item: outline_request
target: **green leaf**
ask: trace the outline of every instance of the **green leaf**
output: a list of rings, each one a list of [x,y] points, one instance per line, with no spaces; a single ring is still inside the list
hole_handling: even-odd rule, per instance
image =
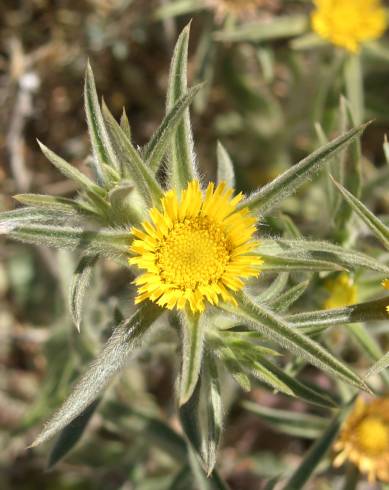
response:
[[[306,401],[306,402],[328,408],[333,408],[337,406],[337,402],[330,396],[328,392],[321,390],[317,387],[301,381],[294,376],[291,376],[282,368],[264,358],[261,359],[261,364],[274,374],[280,381],[286,385],[295,397]]]
[[[310,439],[317,439],[328,425],[328,420],[322,417],[305,413],[298,412],[294,412],[267,407],[248,401],[243,401],[241,406],[253,414],[257,415],[275,430],[292,436]]]
[[[308,18],[304,15],[288,15],[290,16],[274,17],[256,22],[237,24],[235,27],[216,32],[214,36],[215,40],[226,42],[240,42],[244,41],[259,42],[292,37],[305,33],[309,26]]]
[[[179,98],[167,114],[145,149],[144,156],[147,165],[155,172],[158,170],[169,145],[172,143],[172,139],[176,137],[176,130],[183,118],[189,106],[199,91],[202,87],[202,83],[190,89]]]
[[[86,230],[78,227],[58,226],[39,224],[28,224],[12,222],[2,224],[0,219],[0,232],[6,234],[11,238],[24,242],[32,244],[60,248],[65,248],[73,250],[80,250],[89,255],[119,256],[124,254],[128,254],[128,250],[131,240],[129,232],[117,231],[106,229],[101,229],[94,231]]]
[[[56,211],[60,213],[72,215],[77,214],[92,214],[92,212],[84,207],[78,202],[72,199],[65,198],[56,196],[36,194],[19,194],[13,196],[17,201],[28,206],[43,208],[49,210]]]
[[[245,368],[238,358],[235,351],[230,346],[219,343],[214,350],[216,356],[221,359],[225,367],[230,373],[231,375],[244,391],[249,392],[251,389],[251,384],[249,376],[245,372]]]
[[[252,328],[258,331],[271,340],[277,343],[284,348],[303,358],[313,365],[357,387],[366,391],[370,391],[365,382],[355,373],[351,370],[343,363],[332,355],[319,344],[299,332],[280,317],[271,311],[264,307],[254,303],[248,296],[241,292],[236,295],[239,307],[234,310],[235,314],[249,321]],[[222,306],[229,311],[227,305]]]
[[[261,267],[261,271],[272,272],[280,272],[303,271],[316,272],[325,271],[339,271],[344,269],[337,264],[327,261],[308,258],[298,258],[275,256],[260,254],[264,261]]]
[[[296,327],[305,333],[311,335],[319,333],[332,326],[346,324],[372,321],[387,320],[388,316],[386,309],[388,302],[388,298],[352,305],[337,309],[322,310],[300,313],[292,315],[286,317],[287,322],[291,325]]]
[[[91,404],[78,416],[63,429],[59,435],[51,451],[50,452],[48,464],[48,469],[52,468],[71,451],[81,438],[86,428],[98,405],[100,400],[96,400]]]
[[[201,386],[202,390],[202,396],[206,406],[206,421],[205,440],[202,446],[202,458],[208,477],[215,467],[217,454],[222,432],[223,412],[221,390],[217,366],[211,353],[207,352],[205,359],[204,376],[204,381]]]
[[[104,190],[98,186],[91,180],[85,175],[76,168],[67,162],[48,148],[42,143],[38,139],[38,143],[43,153],[50,162],[65,176],[73,181],[77,184],[83,189],[90,192],[101,196],[104,194]]]
[[[372,376],[380,373],[386,369],[389,365],[389,352],[387,352],[384,356],[379,359],[367,372],[365,377],[368,378]]]
[[[379,272],[385,274],[389,274],[389,267],[365,254],[354,250],[348,249],[322,241],[294,240],[279,239],[275,240],[262,239],[260,245],[257,249],[257,253],[261,256],[271,255],[272,257],[295,258],[305,258],[330,262],[339,266],[339,267],[352,270],[361,267]]]
[[[60,221],[69,221],[69,214],[64,214],[52,209],[29,207],[24,207],[0,213],[0,234],[5,234],[7,229],[11,231],[13,227],[24,224],[22,223],[32,223],[30,222],[38,223],[42,222],[45,223],[54,221],[58,223]]]
[[[368,357],[374,361],[378,361],[383,355],[383,352],[379,343],[373,335],[368,331],[364,325],[357,323],[359,324],[349,325],[348,327],[348,331],[361,349]],[[385,372],[381,372],[381,377],[383,382],[389,387],[389,373]]]
[[[343,196],[350,205],[355,212],[370,229],[375,235],[383,244],[389,250],[389,228],[381,221],[358,199],[354,196],[346,189],[340,184],[334,181],[334,183]]]
[[[93,152],[95,168],[98,180],[103,183],[106,178],[103,165],[108,164],[120,172],[120,164],[117,156],[115,152],[102,115],[96,89],[93,73],[90,65],[88,61],[85,76],[84,94],[85,108]]]
[[[196,490],[229,490],[228,484],[222,480],[217,472],[214,472],[209,476],[206,475],[198,460],[197,456],[190,447],[188,451],[189,455],[189,461],[193,475]]]
[[[284,486],[282,490],[298,490],[303,489],[305,485],[319,464],[331,448],[336,438],[344,420],[350,409],[352,404],[350,403],[335,417],[323,434],[311,447],[304,458],[302,462]]]
[[[350,102],[352,117],[355,124],[362,124],[364,117],[364,98],[363,75],[363,70],[360,55],[350,54],[346,59],[344,67],[344,74],[347,97]]]
[[[360,137],[367,125],[365,124],[351,130],[345,134],[338,137],[326,145],[322,147],[286,171],[274,180],[257,191],[239,204],[238,209],[246,207],[252,210],[256,209],[260,211],[263,216],[293,193],[308,179],[313,175],[336,155],[347,147],[351,142]]]
[[[184,404],[189,400],[192,395],[198,380],[202,363],[204,339],[204,323],[201,319],[201,315],[196,315],[189,313],[185,313],[182,317],[183,340],[182,341],[182,363],[180,385],[179,402],[180,406]]]
[[[235,180],[235,175],[233,163],[230,156],[225,148],[220,141],[217,144],[217,183],[226,182],[229,187],[234,188],[236,183]]]
[[[178,191],[186,187],[188,182],[197,178],[198,180],[195,164],[195,156],[193,150],[193,139],[190,121],[189,109],[186,109],[179,125],[172,143],[172,148],[170,154],[170,167],[171,179],[170,186]],[[177,102],[187,91],[187,66],[188,48],[190,27],[188,24],[183,30],[178,39],[175,47],[170,69],[166,107],[167,113],[169,113]]]
[[[63,429],[86,409],[108,385],[119,371],[124,368],[131,352],[140,347],[144,338],[150,327],[160,314],[162,310],[152,303],[146,303],[135,312],[130,319],[126,320],[115,330],[98,357],[89,367],[77,382],[69,396],[59,409],[45,425],[42,431],[30,446],[34,447],[44,442]]]
[[[258,303],[270,304],[273,300],[277,299],[284,290],[287,285],[289,278],[289,273],[285,272],[280,272],[277,276],[275,280],[268,286],[260,294],[256,299]]]
[[[70,294],[69,298],[70,302],[70,309],[72,317],[78,331],[80,331],[83,303],[86,290],[89,284],[93,269],[97,261],[97,257],[93,256],[86,256],[81,259],[73,276],[72,284],[70,290]]]
[[[268,303],[271,309],[278,312],[282,312],[285,311],[299,299],[309,286],[309,281],[304,281],[300,283],[289,289],[284,293],[279,295],[275,300]]]
[[[130,142],[132,139],[132,133],[130,124],[126,113],[125,108],[123,108],[122,114],[120,120],[120,126],[123,131],[129,140]]]
[[[135,148],[113,116],[104,102],[102,108],[104,118],[113,141],[118,150],[123,168],[129,175],[134,183],[141,196],[143,196],[147,206],[151,207],[155,205],[159,205],[163,192],[154,175],[150,168],[146,166],[139,153]]]

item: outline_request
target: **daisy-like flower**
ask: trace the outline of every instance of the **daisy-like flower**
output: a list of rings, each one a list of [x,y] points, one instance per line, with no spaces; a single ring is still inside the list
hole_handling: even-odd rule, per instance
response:
[[[385,289],[389,290],[389,279],[385,279],[382,283],[382,285]],[[386,308],[389,314],[389,304]]]
[[[334,461],[334,466],[339,467],[347,460],[355,464],[359,469],[361,473],[367,474],[370,482],[373,482],[378,479],[384,482],[389,482],[389,398],[377,398],[367,403],[361,396],[357,400],[353,410],[344,423],[337,441],[334,446],[335,451],[339,452]]]
[[[312,27],[315,32],[324,39],[353,53],[357,53],[364,42],[376,39],[382,36],[387,26],[386,13],[379,0],[314,0],[316,8],[312,15]]]
[[[323,306],[325,310],[326,309],[340,308],[346,306],[356,303],[358,294],[357,288],[354,282],[352,277],[346,273],[341,273],[336,279],[332,279],[327,281],[325,285],[330,294]]]
[[[205,300],[212,304],[217,304],[221,298],[225,302],[236,303],[233,293],[242,289],[246,278],[259,275],[259,267],[263,261],[257,256],[249,254],[259,244],[254,238],[256,219],[244,208],[238,211],[236,207],[243,197],[241,193],[232,198],[233,190],[226,187],[224,182],[216,186],[210,182],[204,195],[197,180],[190,182],[180,196],[173,190],[168,191],[161,200],[161,209],[154,208],[149,211],[150,220],[142,223],[143,230],[132,227],[132,234],[136,237],[130,250],[134,256],[128,262],[146,271],[135,280],[138,289],[137,304],[148,298],[163,307],[183,309],[188,305],[193,312],[202,312],[205,307]]]

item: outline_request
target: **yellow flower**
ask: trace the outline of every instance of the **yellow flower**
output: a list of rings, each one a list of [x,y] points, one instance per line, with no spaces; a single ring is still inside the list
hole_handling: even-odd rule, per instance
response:
[[[382,283],[382,285],[385,289],[389,290],[389,279],[385,279]],[[389,304],[386,308],[386,309],[388,312],[389,314]]]
[[[378,398],[367,403],[362,398],[358,398],[353,410],[344,423],[338,438],[334,446],[335,451],[339,452],[334,461],[334,466],[340,467],[347,459],[359,467],[360,472],[367,474],[370,482],[374,482],[377,478],[385,482],[389,482],[389,398]]]
[[[341,273],[335,280],[331,280],[327,281],[326,286],[330,294],[324,304],[324,309],[340,308],[346,306],[353,304],[357,302],[357,288],[352,278],[346,273]]]
[[[316,8],[312,15],[312,26],[314,31],[323,38],[334,44],[344,48],[353,53],[357,53],[360,48],[360,44],[366,41],[376,39],[383,35],[387,25],[385,9],[382,6],[380,0],[314,0]]]
[[[259,266],[262,262],[261,258],[249,254],[259,243],[252,238],[255,231],[255,218],[250,215],[247,209],[236,210],[236,207],[243,197],[242,193],[232,198],[233,190],[226,187],[226,183],[221,183],[215,188],[213,183],[209,183],[204,196],[198,181],[191,181],[179,197],[174,190],[168,191],[161,200],[161,210],[154,208],[148,211],[151,221],[142,222],[143,230],[132,228],[131,232],[136,237],[130,249],[135,256],[129,259],[129,263],[145,270],[134,282],[138,287],[137,303],[149,299],[168,309],[184,309],[188,303],[193,312],[201,312],[205,309],[204,300],[208,300],[212,304],[218,304],[220,297],[227,302],[236,303],[231,292],[242,290],[244,283],[242,279],[259,275]]]

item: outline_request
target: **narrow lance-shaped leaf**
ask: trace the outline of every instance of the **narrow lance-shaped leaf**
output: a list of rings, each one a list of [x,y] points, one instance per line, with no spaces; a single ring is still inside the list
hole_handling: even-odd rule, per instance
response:
[[[82,309],[86,290],[89,284],[93,269],[97,261],[97,257],[93,256],[86,256],[81,259],[74,274],[70,291],[70,296],[69,298],[71,315],[78,331],[80,330],[82,315]]]
[[[292,240],[280,239],[274,240],[262,239],[257,250],[258,254],[262,256],[268,255],[273,257],[292,258],[308,258],[330,262],[346,269],[353,269],[362,267],[389,275],[389,268],[388,266],[365,254],[354,250],[348,249],[326,242],[320,241],[298,240]]]
[[[221,390],[218,371],[216,363],[211,353],[207,353],[204,374],[204,382],[202,385],[202,394],[207,408],[206,417],[206,435],[202,449],[202,458],[205,464],[205,468],[208,476],[212,473],[216,463],[216,459],[222,431],[222,424],[223,416]]]
[[[90,65],[88,61],[85,76],[84,96],[85,102],[85,107],[90,136],[93,150],[95,170],[100,183],[105,181],[104,168],[104,163],[113,166],[116,170],[120,171],[120,164],[116,155],[102,115],[97,94],[93,73]]]
[[[323,260],[318,260],[307,258],[298,258],[288,257],[272,256],[263,254],[259,254],[264,261],[261,267],[261,271],[272,272],[308,271],[312,272],[317,271],[339,271],[344,269],[338,264]]]
[[[214,36],[217,41],[228,42],[239,42],[244,41],[261,42],[265,41],[292,37],[306,32],[308,27],[308,21],[306,15],[287,15],[289,16],[273,17],[268,19],[255,22],[245,23],[239,24],[235,27],[216,32]]]
[[[98,399],[91,404],[77,417],[64,428],[59,435],[50,453],[48,464],[48,469],[50,469],[54,466],[71,451],[81,438],[100,401]]]
[[[127,137],[131,142],[132,139],[132,133],[130,124],[124,107],[122,113],[120,120],[120,126]]]
[[[389,352],[388,352],[378,360],[367,372],[365,377],[368,378],[372,376],[380,373],[389,367]]]
[[[199,377],[202,362],[204,338],[204,322],[200,320],[200,315],[196,315],[189,313],[185,313],[182,317],[183,340],[182,341],[182,366],[180,384],[179,404],[182,405],[187,402],[193,393]]]
[[[352,403],[350,403],[335,417],[323,434],[312,446],[304,458],[302,462],[287,482],[283,487],[283,490],[298,490],[303,489],[305,485],[321,461],[331,448],[341,428],[342,423],[351,408]]]
[[[376,217],[361,201],[354,196],[346,189],[338,183],[334,181],[334,183],[343,196],[350,205],[355,212],[363,221],[383,244],[389,250],[389,228]]]
[[[125,170],[134,183],[141,196],[143,196],[148,207],[159,204],[159,201],[163,194],[162,189],[150,168],[146,166],[139,153],[133,145],[113,116],[103,101],[102,109],[105,121],[112,137],[116,145],[120,151],[120,157]]]
[[[179,191],[185,187],[187,183],[197,177],[193,147],[193,139],[190,122],[189,109],[186,109],[179,125],[172,143],[170,155],[170,160],[171,186]],[[166,108],[168,113],[173,108],[176,103],[187,91],[187,60],[188,54],[189,32],[190,26],[188,25],[184,29],[180,35],[176,44],[171,64],[169,78]]]
[[[233,163],[227,151],[220,141],[217,144],[217,183],[226,182],[229,187],[234,188],[235,186],[235,175]]]
[[[44,208],[26,207],[22,207],[13,210],[0,213],[0,229],[4,230],[0,232],[1,233],[6,233],[6,229],[11,230],[16,226],[31,223],[45,223],[65,221],[69,221],[69,214],[60,213],[56,210]]]
[[[199,91],[202,87],[202,84],[198,84],[182,95],[167,114],[145,149],[144,156],[147,165],[155,172],[159,169],[168,146],[172,143],[176,134],[176,130],[183,118],[187,109]]]
[[[282,292],[283,292],[287,285],[289,277],[289,273],[285,272],[281,272],[268,287],[263,290],[257,298],[257,302],[266,304],[271,302],[273,300],[277,299]]]
[[[365,382],[355,373],[339,360],[337,359],[320,345],[291,327],[287,322],[277,315],[262,306],[255,304],[248,296],[241,292],[236,295],[240,307],[236,309],[234,313],[249,321],[252,327],[260,332],[266,337],[274,341],[284,348],[307,360],[308,362],[322,370],[329,372],[330,374],[364,390],[370,391]]]
[[[316,334],[332,326],[346,324],[373,321],[388,320],[388,315],[386,308],[388,301],[387,297],[382,299],[353,305],[337,309],[321,310],[294,314],[286,317],[287,322],[294,327],[295,327],[307,334]]]
[[[17,201],[28,206],[36,207],[71,215],[78,214],[89,214],[93,212],[86,208],[82,204],[72,199],[65,198],[56,196],[36,194],[19,194],[13,196]]]
[[[264,406],[248,401],[242,402],[242,407],[254,414],[257,415],[277,431],[291,435],[311,439],[317,439],[328,425],[328,420],[322,417],[305,413],[287,411]]]
[[[341,151],[345,149],[351,142],[360,137],[367,125],[363,125],[349,131],[345,134],[340,136],[319,149],[286,171],[274,180],[257,191],[239,204],[238,208],[241,209],[247,207],[252,210],[256,209],[260,210],[261,214],[266,214],[272,209],[298,189],[301,185],[321,168],[325,164]]]
[[[109,230],[111,229],[102,229],[94,231],[87,230],[77,227],[45,225],[46,224],[28,224],[12,222],[0,223],[0,234],[7,234],[10,238],[31,244],[40,245],[58,248],[64,248],[74,250],[78,249],[89,255],[119,256],[124,254],[128,254],[128,250],[131,240],[128,232]]]
[[[80,186],[81,188],[85,190],[101,196],[105,192],[102,188],[98,186],[90,179],[76,168],[63,159],[48,148],[42,143],[38,139],[38,143],[43,153],[50,162],[66,177],[70,179]]]
[[[328,392],[324,392],[324,390],[320,390],[317,386],[309,385],[297,379],[296,376],[291,376],[282,368],[262,357],[261,363],[266,369],[274,374],[283,384],[287,386],[292,394],[296,397],[306,401],[311,404],[315,404],[327,408],[333,408],[337,406],[337,402],[330,396]]]
[[[45,425],[42,431],[31,445],[32,448],[44,442],[60,431],[85,410],[107,386],[116,374],[125,367],[131,352],[140,347],[145,335],[162,310],[155,305],[149,303],[142,306],[134,313],[130,319],[124,321],[114,332],[98,357],[89,367],[74,387],[70,395],[59,409]]]
[[[309,281],[305,281],[298,284],[286,291],[277,298],[267,304],[275,311],[280,312],[285,311],[299,299],[306,290],[309,284]]]

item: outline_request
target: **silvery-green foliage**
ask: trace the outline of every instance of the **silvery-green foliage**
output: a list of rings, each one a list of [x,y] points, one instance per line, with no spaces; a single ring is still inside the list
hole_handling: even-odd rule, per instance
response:
[[[187,443],[178,435],[179,445],[186,452],[181,477],[192,471],[200,488],[227,488],[214,470],[223,427],[223,394],[219,374],[226,371],[247,392],[254,384],[325,407],[337,407],[339,400],[314,385],[309,384],[286,371],[277,361],[283,354],[295,356],[356,389],[371,391],[365,380],[331,352],[320,340],[319,334],[334,325],[385,319],[385,300],[368,301],[336,310],[288,313],[310,288],[314,278],[329,272],[370,270],[389,275],[389,267],[374,256],[323,241],[306,240],[290,218],[280,215],[284,237],[263,237],[256,252],[264,259],[260,281],[267,273],[278,274],[266,290],[237,294],[237,306],[222,304],[200,316],[185,312],[176,322],[165,314],[164,323],[178,332],[181,371],[178,386],[178,408]],[[167,90],[166,115],[148,143],[141,149],[133,141],[130,125],[125,112],[118,123],[104,102],[100,105],[91,66],[87,66],[84,91],[85,107],[91,143],[94,180],[40,143],[42,152],[58,171],[77,185],[78,193],[74,199],[21,193],[15,198],[26,207],[0,214],[0,233],[22,242],[72,250],[79,260],[70,290],[70,312],[76,326],[80,331],[84,303],[93,268],[100,257],[110,258],[127,268],[131,240],[130,227],[147,218],[147,209],[160,204],[165,188],[183,189],[198,174],[188,107],[202,86],[187,87],[187,65],[189,30],[187,25],[179,37],[172,58]],[[75,434],[73,421],[78,418],[86,425],[94,402],[127,364],[129,356],[143,345],[149,331],[164,311],[153,303],[145,302],[139,308],[131,304],[132,312],[121,321],[93,363],[86,369],[66,400],[44,427],[32,445],[38,445],[61,431],[61,448],[53,460],[58,460],[81,433]],[[348,147],[359,151],[359,141],[366,124],[343,132],[242,201],[238,209],[246,207],[260,216],[266,216],[321,170],[334,169]],[[388,248],[389,230],[349,191],[337,184],[348,204]],[[235,179],[233,162],[221,142],[217,144],[217,179],[234,186]],[[339,418],[334,422],[315,446],[306,461],[314,467],[333,439]],[[292,26],[299,33],[305,26],[298,18],[291,26],[278,19],[273,32],[261,32],[264,37],[290,35]],[[353,333],[376,361],[379,356],[360,331]],[[372,371],[377,372],[388,364],[386,356]],[[161,181],[159,169],[163,164],[166,171],[165,179]],[[322,421],[310,419],[313,432]],[[230,40],[243,34],[235,30],[230,33]],[[301,480],[301,469],[290,481]],[[283,417],[284,428],[294,420]],[[267,413],[268,419],[276,415]]]

